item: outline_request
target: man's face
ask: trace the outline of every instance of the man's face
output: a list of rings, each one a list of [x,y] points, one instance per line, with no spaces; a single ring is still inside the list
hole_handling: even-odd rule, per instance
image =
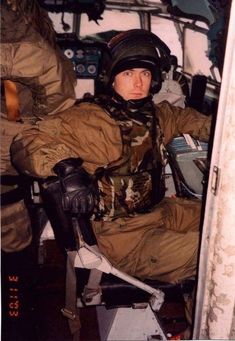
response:
[[[151,86],[152,77],[151,73],[148,69],[142,68],[132,68],[134,69],[129,69],[119,73],[115,76],[113,84],[114,90],[121,96],[126,100],[135,99],[141,99],[149,95],[150,86]]]

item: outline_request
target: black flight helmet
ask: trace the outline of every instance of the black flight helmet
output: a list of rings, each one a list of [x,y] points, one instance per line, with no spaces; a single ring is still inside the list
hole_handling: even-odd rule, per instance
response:
[[[162,71],[168,72],[170,69],[170,50],[162,40],[154,34],[144,29],[132,29],[120,33],[111,39],[108,43],[108,52],[104,60],[104,65],[102,77],[105,86],[109,87],[112,85],[115,75],[125,70],[133,68],[146,68],[150,70],[152,75],[152,85],[150,90],[152,94],[156,93],[160,90],[162,82]]]

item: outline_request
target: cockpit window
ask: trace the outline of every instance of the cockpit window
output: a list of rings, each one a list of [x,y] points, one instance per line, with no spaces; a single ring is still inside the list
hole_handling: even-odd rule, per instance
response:
[[[140,20],[138,14],[135,12],[122,12],[118,10],[114,10],[110,11],[106,9],[102,15],[103,20],[99,20],[99,26],[93,21],[89,21],[86,14],[81,15],[80,29],[79,36],[81,37],[85,36],[99,33],[109,31],[110,29],[116,31],[123,31],[128,30],[134,28],[140,28]]]
[[[177,28],[174,22],[166,19],[155,16],[151,16],[151,29],[153,33],[157,35],[160,39],[164,41],[170,49],[172,54],[176,56],[178,60],[178,63],[181,67],[183,64],[183,56],[181,43],[179,33],[178,35]]]
[[[219,82],[221,81],[221,77],[220,77],[218,68],[213,66],[212,61],[208,57],[209,46],[209,42],[206,34],[199,32],[186,28],[184,31],[184,47],[183,68],[184,72],[188,73],[192,75],[199,74],[204,75],[213,79]]]
[[[151,15],[151,28],[152,32],[159,36],[169,47],[172,54],[176,56],[178,61],[178,65],[182,68],[182,71],[190,75],[200,74],[210,78],[215,81],[220,82],[221,78],[217,67],[213,67],[213,63],[209,58],[210,43],[207,36],[209,28],[206,23],[197,21],[197,26],[193,25],[193,20],[184,18],[179,18],[180,23],[176,20],[174,21],[167,18]]]

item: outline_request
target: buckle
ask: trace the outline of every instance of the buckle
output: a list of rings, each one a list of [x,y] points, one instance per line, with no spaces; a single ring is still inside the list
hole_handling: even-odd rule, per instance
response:
[[[63,315],[64,316],[72,320],[75,320],[76,316],[72,311],[65,308],[62,308],[61,311]]]

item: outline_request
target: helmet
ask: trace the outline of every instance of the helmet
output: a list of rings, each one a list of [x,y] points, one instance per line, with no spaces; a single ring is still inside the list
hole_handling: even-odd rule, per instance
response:
[[[105,86],[110,86],[114,79],[115,75],[127,69],[141,67],[147,68],[151,71],[153,80],[151,90],[152,93],[156,93],[160,90],[162,81],[162,71],[168,72],[170,69],[170,50],[162,40],[154,34],[143,29],[132,29],[118,34],[109,41],[107,46],[109,51],[104,59],[104,64],[102,76],[102,81]]]

